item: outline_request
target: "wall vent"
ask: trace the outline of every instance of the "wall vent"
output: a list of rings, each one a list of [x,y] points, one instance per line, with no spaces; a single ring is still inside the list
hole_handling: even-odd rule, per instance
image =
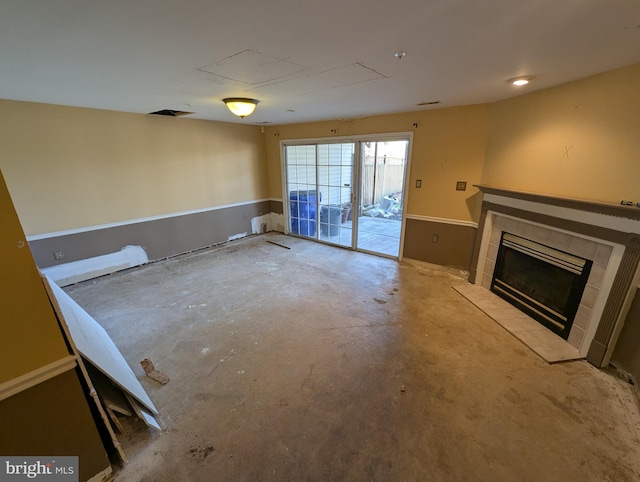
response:
[[[152,115],[169,116],[174,117],[178,117],[193,114],[193,112],[182,111],[167,109],[162,109],[164,110],[159,110],[148,114]]]

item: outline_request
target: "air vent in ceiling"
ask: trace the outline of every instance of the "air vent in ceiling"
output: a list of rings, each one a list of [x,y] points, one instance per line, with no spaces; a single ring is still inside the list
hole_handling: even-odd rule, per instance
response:
[[[152,115],[169,116],[174,117],[178,117],[193,114],[193,112],[181,111],[167,109],[157,111],[149,113]]]

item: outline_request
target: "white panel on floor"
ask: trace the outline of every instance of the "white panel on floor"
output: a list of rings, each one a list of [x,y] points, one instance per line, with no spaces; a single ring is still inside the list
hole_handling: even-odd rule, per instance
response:
[[[42,269],[41,271],[51,279],[55,281],[58,286],[67,286],[85,280],[94,278],[147,263],[148,259],[146,252],[141,246],[125,246],[118,252],[77,261],[62,264]]]
[[[134,373],[106,331],[84,310],[47,275],[47,280],[68,326],[72,338],[82,356],[88,360],[97,368],[114,381],[114,383],[141,403],[155,414],[158,412]]]

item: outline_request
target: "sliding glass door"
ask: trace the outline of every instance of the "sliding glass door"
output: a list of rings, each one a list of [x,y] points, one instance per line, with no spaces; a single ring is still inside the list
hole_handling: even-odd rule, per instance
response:
[[[284,144],[288,226],[290,234],[305,237],[332,244],[391,257],[399,257],[402,234],[405,174],[407,166],[409,138],[390,138],[386,140],[361,140],[354,142],[311,143],[301,144]]]

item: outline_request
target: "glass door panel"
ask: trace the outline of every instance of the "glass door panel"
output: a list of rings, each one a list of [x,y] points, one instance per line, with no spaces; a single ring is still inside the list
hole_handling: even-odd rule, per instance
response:
[[[290,232],[296,235],[316,238],[317,228],[317,204],[316,167],[315,163],[316,155],[316,146],[286,146],[286,166],[289,206]]]
[[[351,210],[353,191],[353,168],[355,143],[344,143],[308,145],[286,145],[285,154],[290,227],[291,234],[314,238],[330,243],[353,248],[353,236]]]
[[[408,140],[361,142],[360,182],[359,201],[357,212],[357,249],[395,257],[399,257],[403,217],[404,180],[408,153]]]
[[[330,243],[352,248],[352,219],[349,214],[352,199],[353,167],[355,147],[355,143],[318,144],[318,189],[322,194],[319,204],[319,239]]]

